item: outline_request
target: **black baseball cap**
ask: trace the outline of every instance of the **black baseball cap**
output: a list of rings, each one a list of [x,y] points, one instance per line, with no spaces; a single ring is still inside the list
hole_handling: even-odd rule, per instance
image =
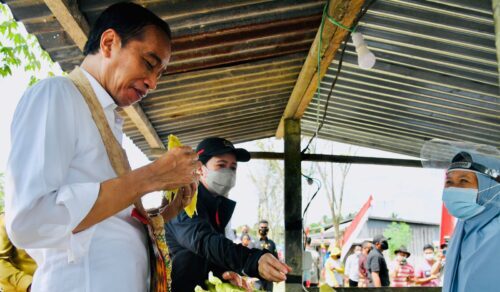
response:
[[[236,156],[236,160],[240,162],[245,162],[249,161],[251,157],[249,152],[247,150],[240,148],[235,148],[233,144],[229,141],[223,138],[215,137],[211,137],[203,140],[197,145],[196,151],[199,155],[199,159],[204,165],[212,156],[220,155],[228,153],[232,153]]]
[[[374,245],[376,243],[380,243],[384,241],[385,241],[389,240],[382,235],[380,234],[375,236],[374,235],[373,241]]]

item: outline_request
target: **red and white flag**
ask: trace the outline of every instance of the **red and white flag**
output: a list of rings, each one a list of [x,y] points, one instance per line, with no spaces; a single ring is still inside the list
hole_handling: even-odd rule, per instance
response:
[[[354,241],[358,236],[362,228],[367,221],[369,216],[369,211],[371,208],[373,198],[371,195],[368,199],[346,229],[345,230],[341,242],[342,249],[341,258],[344,258],[350,249]]]
[[[453,233],[456,223],[456,218],[449,214],[444,204],[442,204],[442,213],[441,217],[440,234],[440,244],[446,243],[445,242],[445,238],[450,238]]]

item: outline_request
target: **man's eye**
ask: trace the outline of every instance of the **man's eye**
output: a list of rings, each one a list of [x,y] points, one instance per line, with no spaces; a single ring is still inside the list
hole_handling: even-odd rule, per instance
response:
[[[144,61],[146,65],[146,67],[149,69],[147,70],[152,70],[154,67],[151,63],[146,60]]]

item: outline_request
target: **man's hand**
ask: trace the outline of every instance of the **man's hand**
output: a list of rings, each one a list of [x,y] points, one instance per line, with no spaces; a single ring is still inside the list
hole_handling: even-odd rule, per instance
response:
[[[374,287],[382,287],[381,282],[381,280],[378,272],[371,272],[373,284]]]
[[[247,282],[247,280],[242,277],[238,274],[234,272],[230,271],[226,271],[222,276],[224,280],[229,281],[232,285],[245,289],[245,291],[249,292],[253,291],[252,286],[251,284]]]
[[[177,194],[161,213],[164,219],[165,224],[167,222],[176,216],[185,208],[190,204],[197,189],[199,183],[194,183],[182,187],[178,190]]]
[[[266,253],[259,258],[258,265],[258,270],[261,277],[269,281],[276,282],[286,281],[286,275],[293,270],[287,265],[281,262],[270,253]]]
[[[197,183],[199,179],[199,175],[196,170],[201,167],[201,163],[198,160],[198,155],[193,151],[191,147],[185,146],[181,146],[168,151],[168,152],[149,165],[145,166],[148,174],[146,182],[151,190],[149,191],[159,191],[178,188],[184,186],[184,187],[193,183]]]

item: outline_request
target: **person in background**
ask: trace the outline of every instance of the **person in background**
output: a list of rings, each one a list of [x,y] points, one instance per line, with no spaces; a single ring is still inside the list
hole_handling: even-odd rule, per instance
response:
[[[319,274],[321,257],[317,250],[313,247],[311,245],[312,241],[312,237],[307,237],[306,240],[306,248],[305,250],[311,254],[312,262],[312,264],[310,272],[310,287],[314,287],[318,286],[319,282]]]
[[[369,283],[370,283],[369,278],[368,272],[366,266],[367,258],[372,248],[372,243],[369,241],[364,241],[361,246],[362,247],[362,251],[359,257],[358,270],[359,276],[359,280],[358,287],[368,287]]]
[[[313,264],[313,260],[311,252],[309,250],[305,249],[302,253],[302,283],[305,288],[310,288],[311,284],[311,276]]]
[[[242,228],[240,236],[237,238],[235,242],[240,244],[243,237],[243,236],[248,235],[248,236],[250,239],[249,246],[247,247],[251,248],[254,248],[255,246],[255,244],[252,237],[251,237],[249,233],[250,229],[248,225],[243,225]]]
[[[362,252],[362,247],[358,244],[359,245],[354,245],[354,253],[348,256],[345,268],[349,283],[349,287],[358,287],[359,281],[359,259]]]
[[[241,237],[241,244],[246,247],[251,248],[251,239],[249,235],[247,234],[243,234]]]
[[[37,267],[35,262],[23,249],[18,249],[13,245],[8,237],[5,227],[5,220],[4,215],[2,212],[0,215],[0,287],[2,292],[13,292],[30,291],[31,285],[33,279],[32,277]]]
[[[343,287],[344,273],[345,269],[340,259],[341,252],[340,248],[331,245],[329,248],[330,253],[330,257],[328,259],[325,264],[325,279],[327,284],[331,287]]]
[[[391,281],[391,287],[409,287],[414,281],[414,276],[415,272],[413,266],[408,263],[407,260],[411,255],[405,247],[401,246],[400,248],[395,251],[396,257],[392,264],[392,267],[390,275]]]
[[[258,232],[260,236],[260,239],[258,244],[258,248],[270,251],[276,258],[277,256],[277,252],[276,245],[273,240],[269,239],[268,236],[269,228],[269,224],[267,220],[261,220],[259,223],[259,228]]]
[[[277,252],[276,245],[273,240],[269,239],[267,235],[268,235],[269,229],[269,224],[267,220],[264,219],[259,222],[259,228],[258,232],[260,236],[260,240],[259,240],[257,248],[268,251],[277,258],[278,258],[278,254]],[[268,281],[262,280],[261,283],[261,288],[265,290],[266,291],[272,291],[273,289],[273,283]]]
[[[389,272],[385,259],[382,252],[389,248],[388,240],[382,235],[376,235],[373,240],[374,248],[370,252],[367,259],[366,266],[370,280],[374,287],[386,287],[390,285]]]
[[[286,279],[286,274],[292,270],[286,264],[282,263],[268,250],[251,249],[235,243],[226,237],[226,227],[232,216],[237,202],[228,199],[229,193],[235,184],[238,162],[246,162],[250,160],[250,153],[244,149],[235,147],[230,141],[219,137],[211,137],[203,140],[198,144],[196,151],[199,155],[199,160],[202,164],[199,170],[200,176],[200,183],[198,187],[197,210],[197,215],[190,218],[184,211],[165,225],[167,242],[172,256],[172,292],[178,292],[193,291],[197,285],[206,289],[205,281],[210,271],[217,277],[239,286],[243,283],[239,273],[252,277],[279,282]]]
[[[434,247],[430,244],[426,244],[423,249],[424,253],[424,260],[417,268],[415,275],[415,283],[420,286],[427,287],[436,287],[440,286],[439,277],[440,277],[439,272],[442,266],[441,259],[436,259]]]
[[[497,149],[491,149],[495,153],[489,155],[468,151],[459,152],[452,160],[447,172],[444,191],[442,199],[449,213],[458,219],[446,255],[446,263],[443,292],[458,292],[467,291],[496,292],[500,288],[495,283],[499,280],[498,263],[500,263],[500,253],[498,249],[500,245],[500,157]]]
[[[436,257],[436,264],[432,267],[431,274],[438,274],[440,275],[439,280],[441,286],[442,286],[444,279],[444,273],[446,262],[446,255],[448,247],[448,240],[450,239],[445,237],[445,241],[444,243],[440,245],[440,249],[439,252]]]

